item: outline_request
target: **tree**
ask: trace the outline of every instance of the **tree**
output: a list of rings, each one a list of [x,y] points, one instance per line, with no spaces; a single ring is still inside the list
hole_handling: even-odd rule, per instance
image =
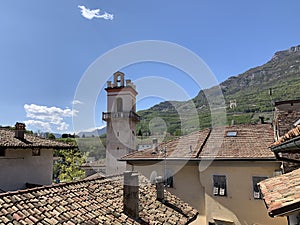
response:
[[[65,182],[75,180],[79,180],[84,178],[84,172],[80,167],[85,161],[85,157],[77,148],[75,149],[71,149],[55,150],[54,155],[54,156],[59,158],[58,160],[54,162],[53,171],[53,178],[55,179],[59,178],[59,180]]]
[[[55,135],[53,133],[49,133],[47,137],[49,138],[47,139],[52,139],[52,140],[56,139]]]

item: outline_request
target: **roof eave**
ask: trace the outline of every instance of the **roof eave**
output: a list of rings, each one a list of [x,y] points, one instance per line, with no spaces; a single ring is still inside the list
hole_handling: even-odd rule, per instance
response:
[[[300,149],[300,136],[298,136],[290,140],[288,140],[278,145],[270,147],[273,152],[276,153],[280,152],[299,151]]]
[[[212,157],[210,158],[125,158],[117,160],[119,161],[126,161],[130,162],[137,161],[135,162],[142,161],[165,161],[163,160],[170,161],[192,161],[196,162],[201,161],[277,161],[275,157],[254,158],[217,158]]]
[[[297,211],[300,211],[300,202],[298,202],[288,205],[284,206],[280,208],[275,209],[269,212],[269,216],[272,217],[284,216],[288,216],[292,214]]]

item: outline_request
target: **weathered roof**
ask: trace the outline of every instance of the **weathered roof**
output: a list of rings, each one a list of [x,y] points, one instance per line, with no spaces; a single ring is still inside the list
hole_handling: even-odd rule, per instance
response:
[[[163,150],[167,149],[166,156],[167,159],[183,159],[192,160],[211,159],[211,158],[223,160],[239,160],[243,159],[250,160],[254,159],[255,160],[275,160],[275,157],[269,147],[273,142],[273,131],[270,124],[260,124],[256,125],[238,125],[215,128],[211,130],[207,129],[189,134],[165,143],[158,145],[158,150],[155,154],[154,148],[150,148],[142,151],[136,151],[122,158],[121,160],[129,161],[138,160],[159,160],[165,157]],[[227,136],[227,132],[236,132],[236,135]]]
[[[9,148],[31,148],[35,147],[44,148],[52,148],[56,149],[69,148],[74,148],[76,147],[62,142],[57,141],[44,138],[42,138],[35,136],[34,135],[25,133],[24,135],[24,139],[20,139],[15,137],[15,132],[16,131],[5,128],[0,128],[0,147]]]
[[[141,224],[187,224],[196,218],[198,212],[186,203],[168,192],[165,193],[167,203],[163,203],[157,200],[155,187],[148,182],[145,177],[139,175],[140,185],[139,191],[140,201],[140,221],[136,221],[124,214],[123,209],[123,185],[122,187],[123,176],[114,176],[107,178],[92,179],[62,184],[56,184],[51,186],[0,194],[0,223],[7,224],[11,222],[18,222],[21,224]]]
[[[259,185],[270,216],[275,217],[273,216],[278,216],[285,215],[292,212],[296,210],[300,210],[300,168],[291,172],[278,176],[270,178],[260,182]]]
[[[207,129],[206,130],[194,132],[188,135],[183,136],[167,142],[158,144],[157,151],[154,147],[139,151],[134,152],[124,157],[124,159],[128,159],[132,158],[136,159],[140,158],[144,158],[161,159],[165,158],[164,150],[166,149],[166,158],[184,158],[188,159],[197,157],[201,148],[201,147],[207,138],[211,130]]]
[[[212,157],[216,159],[275,159],[275,157],[268,147],[274,140],[273,130],[270,124],[258,124],[256,125],[239,125],[229,126],[224,129],[222,128],[217,128],[213,129],[204,147],[200,154],[200,158],[210,158]],[[227,136],[227,132],[236,132],[236,136]]]
[[[296,127],[290,130],[284,135],[279,138],[277,138],[279,139],[270,146],[273,147],[274,147],[287,142],[287,141],[291,140],[300,136],[300,125],[297,125]],[[300,145],[299,148],[300,150]]]

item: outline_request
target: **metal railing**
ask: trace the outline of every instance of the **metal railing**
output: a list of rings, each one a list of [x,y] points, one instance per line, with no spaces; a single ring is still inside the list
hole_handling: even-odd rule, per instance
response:
[[[139,122],[140,118],[135,112],[131,111],[129,112],[103,112],[102,115],[102,120],[106,121],[110,120],[114,118],[125,118],[123,119],[129,118]]]

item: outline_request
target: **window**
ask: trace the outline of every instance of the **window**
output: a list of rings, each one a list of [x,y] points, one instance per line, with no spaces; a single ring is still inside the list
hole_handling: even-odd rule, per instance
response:
[[[1,157],[5,156],[5,148],[0,148],[0,157],[3,156]]]
[[[116,103],[117,101],[117,112],[123,112],[123,103],[122,98],[117,98]]]
[[[254,176],[252,177],[253,189],[253,195],[254,199],[262,199],[262,195],[259,188],[257,184],[261,181],[266,179],[269,177],[258,176]]]
[[[40,149],[32,149],[32,156],[40,156]]]
[[[226,135],[228,137],[236,137],[237,135],[237,131],[228,131]]]
[[[226,178],[226,176],[224,175],[213,175],[213,195],[218,196],[227,196]]]

